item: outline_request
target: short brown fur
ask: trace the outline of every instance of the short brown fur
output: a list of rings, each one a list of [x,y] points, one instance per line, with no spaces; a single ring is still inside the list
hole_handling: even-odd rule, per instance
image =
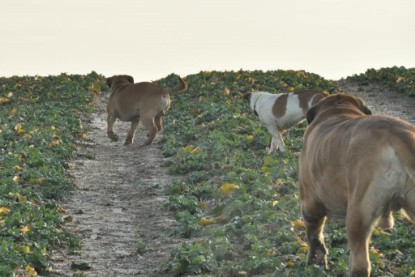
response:
[[[370,264],[368,250],[372,231],[379,219],[381,227],[392,228],[393,222],[391,211],[403,209],[411,219],[415,221],[415,126],[397,118],[372,114],[361,99],[342,94],[337,94],[325,98],[309,110],[306,117],[309,123],[304,136],[304,144],[300,156],[300,164],[299,175],[301,206],[306,228],[307,239],[309,244],[308,263],[315,263],[327,266],[327,249],[324,242],[323,230],[326,218],[345,218],[348,239],[350,250],[350,261],[349,276],[370,276]]]
[[[299,95],[300,105],[304,112],[305,113],[308,111],[309,107],[308,103],[312,97],[313,99],[311,106],[317,105],[316,104],[327,95],[329,95],[320,89],[308,89],[306,90],[302,90],[295,93]]]
[[[108,123],[107,132],[109,138],[114,141],[118,141],[118,136],[114,133],[113,128],[116,119],[123,121],[131,122],[131,126],[125,141],[125,145],[132,144],[135,132],[141,119],[143,124],[149,131],[147,139],[143,145],[147,145],[151,144],[156,135],[162,128],[162,118],[165,112],[169,109],[171,100],[169,94],[183,91],[187,89],[187,84],[179,76],[180,87],[172,89],[165,89],[156,84],[148,82],[134,83],[133,77],[126,75],[118,75],[106,79],[107,83],[112,91],[107,106],[107,125]]]

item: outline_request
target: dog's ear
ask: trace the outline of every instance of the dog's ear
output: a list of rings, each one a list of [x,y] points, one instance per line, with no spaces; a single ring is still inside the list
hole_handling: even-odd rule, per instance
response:
[[[359,99],[360,105],[360,109],[364,114],[368,115],[372,115],[372,111],[366,106],[363,100],[359,98],[358,101]]]
[[[132,76],[127,75],[126,77],[129,83],[134,84],[134,80]]]
[[[368,108],[366,107],[368,106],[363,106],[363,112],[367,115],[371,115],[372,113],[372,111]]]
[[[250,102],[251,94],[252,93],[246,93],[243,95],[243,99],[249,102]]]
[[[110,87],[111,89],[112,81],[113,77],[109,77],[111,78],[107,78],[106,80],[108,87]]]
[[[317,105],[313,106],[311,109],[310,108],[306,114],[306,119],[308,124],[310,124],[314,119],[316,115],[317,109],[318,111]]]

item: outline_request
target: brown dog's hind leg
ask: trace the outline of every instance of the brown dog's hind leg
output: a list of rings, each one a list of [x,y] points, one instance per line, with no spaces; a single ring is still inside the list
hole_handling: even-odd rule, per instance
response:
[[[349,203],[350,206],[347,211],[346,222],[346,226],[348,239],[348,243],[350,248],[349,271],[349,276],[358,277],[365,277],[370,276],[370,271],[371,267],[369,257],[369,243],[374,224],[376,219],[367,208],[360,205],[354,205]]]
[[[162,117],[164,114],[163,110],[162,112],[161,112],[158,114],[156,116],[154,121],[158,131],[161,131],[163,123],[163,121]]]
[[[114,114],[108,113],[107,120],[107,134],[109,138],[113,141],[117,141],[119,137],[114,133],[113,129],[114,123],[115,125],[116,118]]]
[[[309,247],[309,250],[307,258],[307,264],[316,264],[324,266],[326,268],[328,267],[327,263],[327,259],[328,251],[325,245],[323,233],[324,226],[326,219],[324,211],[324,207],[315,200],[310,200],[308,201],[304,199],[302,206],[302,212],[306,228],[306,234]]]
[[[125,141],[124,144],[124,145],[128,145],[133,143],[134,135],[139,124],[140,119],[139,117],[131,121],[131,125]]]
[[[154,118],[149,118],[147,117],[142,119],[143,124],[149,131],[146,141],[143,144],[143,146],[148,145],[150,145],[154,139],[158,131],[157,127],[155,123]]]
[[[415,224],[415,181],[414,179],[413,187],[410,192],[409,191],[406,198],[406,202],[404,205],[403,209],[406,215],[413,224]]]

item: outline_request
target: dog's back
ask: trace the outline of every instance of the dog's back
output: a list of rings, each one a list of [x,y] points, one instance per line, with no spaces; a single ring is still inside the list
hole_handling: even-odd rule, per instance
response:
[[[325,199],[325,204],[332,217],[344,217],[348,201],[368,203],[374,202],[371,198],[376,197],[379,203],[391,205],[397,210],[406,207],[415,212],[415,195],[415,127],[405,121],[392,117],[377,115],[372,115],[340,122],[335,119],[331,120],[326,120],[306,132],[303,156],[308,160],[302,159],[302,167],[306,167],[313,180],[313,184],[320,184],[314,188],[321,199]],[[332,188],[333,183],[339,184],[339,193],[334,192]],[[355,193],[349,196],[347,192],[340,192],[344,189]],[[307,180],[311,177],[302,176]],[[393,194],[396,199],[390,199]],[[386,207],[376,207],[380,210]],[[360,198],[362,199],[351,199],[351,197]],[[370,191],[366,191],[368,187]]]
[[[261,97],[258,101],[256,109],[261,121],[265,124],[273,124],[277,126],[279,130],[288,129],[300,121],[305,118],[306,112],[326,95],[322,90],[315,89],[313,90],[304,90],[294,93],[284,93],[274,94],[263,92]],[[253,105],[251,102],[251,109]]]

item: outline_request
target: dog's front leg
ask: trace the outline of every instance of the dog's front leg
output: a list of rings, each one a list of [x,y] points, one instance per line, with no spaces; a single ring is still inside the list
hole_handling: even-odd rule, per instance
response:
[[[124,144],[124,145],[128,145],[133,143],[134,135],[139,124],[140,119],[138,116],[137,118],[132,121],[131,120],[131,125],[125,141]]]
[[[114,125],[116,120],[116,116],[114,114],[110,113],[108,113],[107,120],[107,134],[109,138],[113,141],[117,141],[119,137],[114,133],[113,128]]]

